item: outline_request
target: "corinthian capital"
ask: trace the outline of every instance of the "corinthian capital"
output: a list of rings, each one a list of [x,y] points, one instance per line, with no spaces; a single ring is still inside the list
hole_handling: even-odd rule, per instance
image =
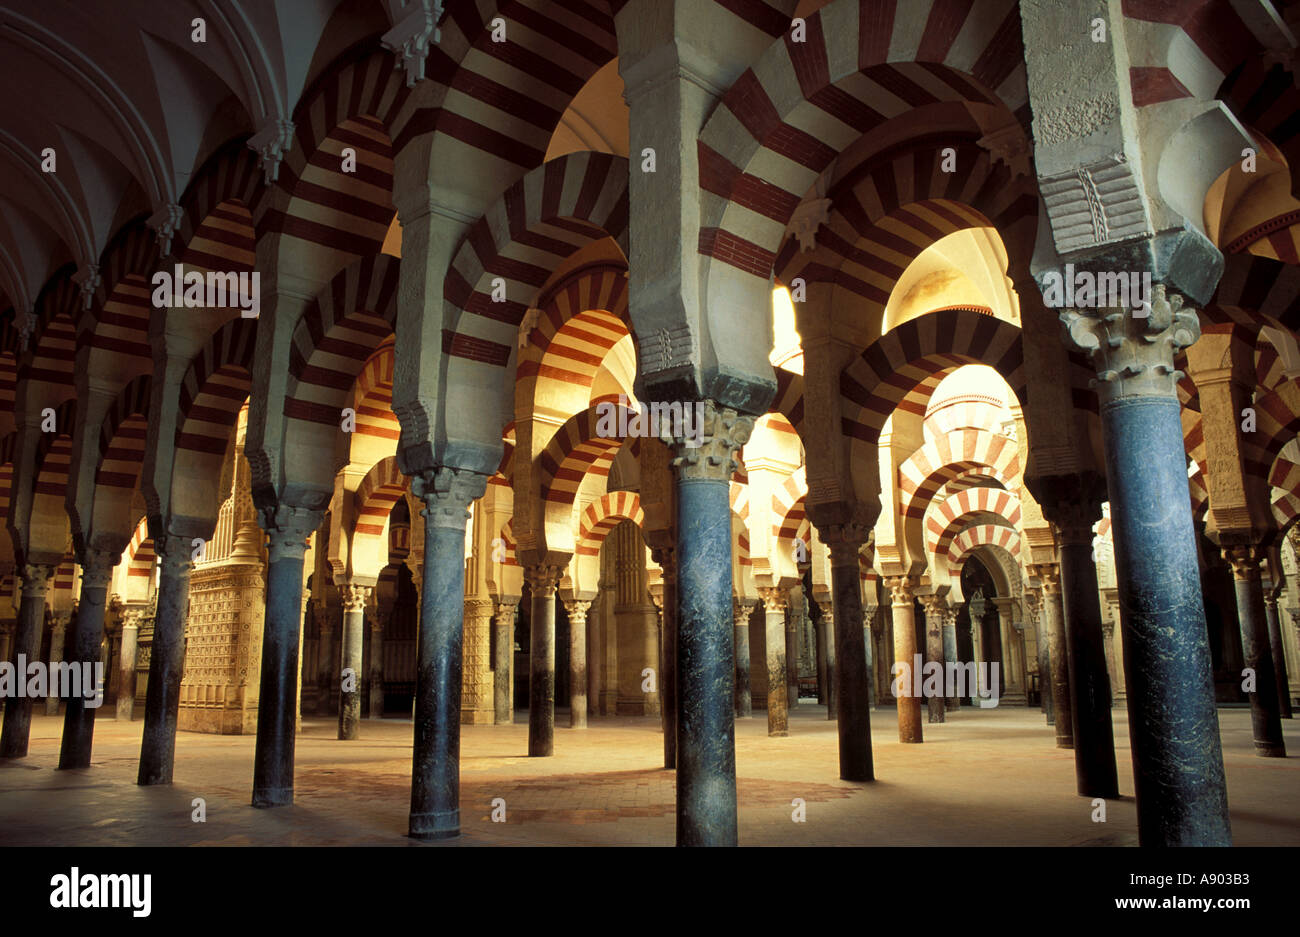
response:
[[[304,558],[307,548],[307,539],[320,525],[324,517],[324,511],[283,504],[263,508],[260,512],[260,522],[268,538],[269,562],[273,563],[283,557]]]
[[[1053,562],[1049,564],[1043,564],[1029,565],[1028,570],[1030,575],[1040,579],[1042,594],[1047,596],[1058,595],[1060,591],[1059,566]]]
[[[121,554],[114,554],[109,551],[100,549],[86,549],[81,557],[82,579],[82,588],[101,589],[106,589],[112,576],[112,572]]]
[[[1235,544],[1222,547],[1222,553],[1224,558],[1232,568],[1234,578],[1238,580],[1253,580],[1261,578],[1261,561],[1263,557],[1263,552],[1259,547],[1249,544]]]
[[[528,567],[525,571],[525,579],[534,595],[549,597],[553,595],[564,573],[564,566],[543,564]]]
[[[741,415],[733,409],[720,407],[711,400],[704,400],[701,406],[695,407],[695,418],[699,421],[698,432],[677,436],[673,436],[674,427],[661,425],[661,439],[673,452],[672,465],[677,467],[683,479],[708,479],[728,481],[739,466],[735,455],[749,439],[754,425],[754,417]],[[691,405],[683,405],[686,410]]]
[[[760,587],[758,591],[763,602],[767,612],[783,611],[787,605],[787,598],[785,590],[777,587]]]
[[[359,584],[348,583],[339,586],[345,612],[358,612],[363,611],[373,590],[371,586]]]
[[[432,526],[454,529],[464,534],[465,524],[469,517],[469,505],[485,493],[487,476],[466,470],[448,467],[425,470],[412,478],[411,489],[413,494],[425,503],[421,513]]]
[[[914,598],[914,591],[917,584],[916,580],[906,577],[891,577],[885,580],[886,587],[890,590],[892,602],[895,606],[910,606]]]
[[[1095,385],[1103,402],[1129,396],[1176,396],[1175,385],[1184,374],[1174,367],[1174,357],[1182,349],[1194,343],[1200,336],[1199,321],[1195,311],[1183,306],[1183,296],[1167,291],[1163,284],[1155,284],[1148,315],[1139,315],[1144,310],[1102,309],[1096,315],[1068,308],[1060,313],[1060,319],[1073,346],[1090,355],[1097,374]]]
[[[24,598],[44,599],[48,587],[50,578],[53,573],[53,566],[45,564],[25,564],[22,571],[22,580],[21,592]]]

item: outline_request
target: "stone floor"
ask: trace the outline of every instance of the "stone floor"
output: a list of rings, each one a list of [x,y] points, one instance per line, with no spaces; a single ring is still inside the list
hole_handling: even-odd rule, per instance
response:
[[[769,740],[763,715],[737,722],[740,843],[747,845],[863,844],[880,845],[1136,845],[1137,836],[1126,718],[1122,707],[1114,711],[1122,800],[1107,803],[1106,823],[1094,822],[1091,802],[1074,794],[1073,754],[1055,749],[1053,733],[1036,709],[960,710],[945,725],[925,725],[924,745],[900,745],[893,711],[872,713],[876,783],[839,782],[835,723],[826,721],[825,709],[805,700],[792,715],[791,736]],[[364,721],[362,741],[338,742],[333,721],[307,719],[297,742],[296,806],[267,812],[249,807],[255,738],[179,733],[174,787],[140,788],[135,783],[142,724],[102,717],[97,724],[93,767],[88,771],[56,772],[61,718],[34,715],[30,753],[23,761],[0,763],[0,844],[94,845],[413,844],[406,836],[412,732],[410,720]],[[587,731],[558,728],[554,758],[527,758],[527,725],[463,727],[461,750],[462,844],[673,844],[674,774],[661,769],[662,743],[656,719],[598,718]],[[1283,721],[1290,759],[1260,759],[1253,756],[1248,708],[1220,709],[1234,841],[1240,845],[1300,845],[1300,721]],[[491,821],[494,798],[505,799],[506,822]],[[206,823],[192,821],[195,797],[206,800]],[[807,822],[791,821],[801,799]]]

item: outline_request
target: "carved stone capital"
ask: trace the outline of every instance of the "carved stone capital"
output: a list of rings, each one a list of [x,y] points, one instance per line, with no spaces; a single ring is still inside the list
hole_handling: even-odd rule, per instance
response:
[[[183,208],[177,203],[166,202],[161,204],[154,214],[146,220],[146,224],[156,232],[157,240],[159,245],[160,257],[170,257],[172,240],[179,229],[184,216]]]
[[[525,571],[524,577],[534,595],[540,595],[544,597],[553,596],[564,573],[564,567],[557,565],[538,565],[528,567]]]
[[[915,596],[916,580],[908,577],[890,577],[885,580],[885,586],[889,589],[893,606],[902,606],[910,608]]]
[[[1223,558],[1232,568],[1234,579],[1246,581],[1261,579],[1261,562],[1264,557],[1264,550],[1253,544],[1235,544],[1222,547]]]
[[[82,588],[99,589],[107,589],[120,554],[114,554],[107,550],[95,549],[86,549],[81,559],[82,579]]]
[[[281,504],[262,508],[259,512],[259,522],[266,533],[268,540],[269,563],[274,563],[281,558],[290,557],[301,560],[306,554],[308,537],[319,528],[324,516],[325,511]]]
[[[1043,596],[1060,596],[1060,574],[1059,565],[1055,563],[1035,564],[1028,567],[1029,574],[1041,580],[1041,588]]]
[[[1080,491],[1076,497],[1061,497],[1051,502],[1042,502],[1043,513],[1052,525],[1059,545],[1091,545],[1093,541],[1093,527],[1102,517],[1101,502]]]
[[[754,417],[741,415],[732,409],[718,406],[713,400],[705,400],[698,435],[678,438],[673,436],[670,421],[660,421],[660,439],[673,451],[672,465],[677,468],[682,479],[705,479],[728,481],[738,467],[737,452],[749,440],[755,422]]]
[[[464,535],[466,522],[469,517],[469,505],[484,494],[488,477],[472,471],[447,467],[424,470],[412,478],[411,485],[412,494],[423,501],[425,506],[420,512],[432,526],[457,530]]]
[[[787,606],[788,602],[785,590],[777,587],[759,587],[758,592],[767,612],[776,612],[784,610]]]
[[[367,604],[373,591],[373,586],[348,583],[339,586],[344,612],[362,612]]]
[[[926,594],[918,597],[921,604],[926,614],[928,620],[933,621],[937,618],[941,620],[946,613],[948,607],[948,603],[945,597],[933,594]]]
[[[676,582],[676,552],[674,547],[653,547],[651,551],[652,560],[661,568],[664,583]]]
[[[819,539],[829,547],[832,567],[851,566],[857,567],[862,546],[867,543],[870,536],[870,529],[861,523],[851,523],[828,525],[818,530]]]
[[[513,624],[518,608],[517,600],[513,602],[500,602],[495,605],[495,617],[498,624],[508,625]]]
[[[1087,313],[1072,309],[1062,310],[1060,317],[1070,343],[1090,356],[1098,375],[1093,383],[1102,402],[1130,396],[1176,396],[1175,384],[1184,374],[1173,366],[1175,355],[1200,337],[1199,319],[1193,309],[1184,307],[1183,296],[1167,291],[1164,284],[1155,284],[1148,316],[1137,314],[1149,310],[1105,309]]]
[[[1025,589],[1023,597],[1026,612],[1032,623],[1037,626],[1042,607],[1042,596],[1038,590]]]
[[[380,37],[384,48],[395,53],[397,58],[396,67],[406,72],[406,87],[412,87],[419,81],[425,78],[425,65],[431,44],[440,42],[440,32],[436,25],[443,12],[441,0],[416,0],[407,13],[387,32]]]
[[[744,627],[748,625],[753,609],[756,603],[744,603],[733,597],[733,618],[735,627]]]
[[[279,166],[285,154],[291,149],[295,130],[295,124],[289,119],[271,119],[256,133],[247,140],[248,147],[258,153],[261,166],[263,170],[265,184],[272,185],[277,181]]]
[[[54,567],[46,564],[24,564],[22,571],[22,578],[21,593],[23,598],[43,600],[47,592]]]
[[[590,600],[572,600],[564,602],[564,606],[569,616],[571,626],[576,625],[580,626],[585,625],[589,608],[592,604]]]

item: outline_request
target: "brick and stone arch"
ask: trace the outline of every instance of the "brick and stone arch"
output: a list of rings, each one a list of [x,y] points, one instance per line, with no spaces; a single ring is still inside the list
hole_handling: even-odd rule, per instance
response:
[[[240,272],[252,271],[255,262],[256,236],[252,215],[266,193],[256,155],[250,150],[243,139],[235,139],[222,146],[208,158],[179,202],[182,212],[173,249],[177,261],[195,269]]]
[[[602,416],[594,406],[573,416],[560,427],[537,460],[539,488],[544,511],[545,537],[544,543],[546,551],[570,554],[575,548],[572,509],[580,487],[589,478],[606,478],[616,454],[625,443],[635,447],[640,440],[602,437],[597,430]],[[639,418],[635,410],[610,403],[615,420]]]
[[[954,579],[959,578],[961,569],[967,558],[982,548],[996,548],[1006,551],[1010,556],[1014,565],[1019,566],[1021,557],[1021,535],[1015,528],[991,524],[980,524],[968,528],[955,538],[949,548],[947,555],[948,566]]]
[[[125,569],[125,592],[121,596],[122,601],[128,603],[147,603],[152,590],[152,581],[157,558],[153,542],[149,535],[147,518],[141,517],[135,527],[122,558]]]
[[[982,521],[1018,528],[1022,517],[1020,501],[1014,492],[1003,489],[978,486],[958,491],[937,504],[927,514],[925,523],[927,556],[946,556],[953,540],[966,526]]]
[[[32,498],[29,516],[26,520],[28,539],[25,552],[28,557],[62,555],[67,546],[69,535],[69,519],[66,509],[66,493],[72,453],[73,431],[77,413],[77,401],[69,398],[55,409],[56,431],[41,434],[36,444],[33,466]]]
[[[124,535],[132,529],[133,513],[145,455],[148,424],[153,391],[151,374],[145,373],[135,378],[123,388],[108,410],[93,444],[96,456],[90,530],[116,532]]]
[[[348,567],[353,578],[360,577],[365,581],[376,580],[381,570],[388,565],[389,539],[386,535],[389,517],[395,504],[404,498],[409,488],[409,479],[398,470],[396,458],[391,456],[375,464],[365,476],[352,497],[355,505],[354,515],[356,519],[351,535]]]
[[[569,576],[575,595],[593,595],[600,575],[600,553],[610,532],[624,521],[631,521],[644,531],[644,517],[638,492],[620,490],[604,494],[587,504],[580,512],[574,554],[570,566]]]

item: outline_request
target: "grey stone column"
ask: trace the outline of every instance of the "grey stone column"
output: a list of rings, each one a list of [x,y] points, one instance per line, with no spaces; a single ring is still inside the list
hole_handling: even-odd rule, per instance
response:
[[[170,784],[172,780],[179,701],[185,650],[185,628],[188,612],[190,575],[193,568],[193,548],[190,540],[173,534],[153,538],[159,565],[159,581],[146,698],[142,744],[137,784],[141,785]]]
[[[268,537],[268,565],[258,715],[254,760],[253,807],[289,806],[293,804],[295,737],[298,715],[298,695],[303,604],[303,570],[308,538],[320,525],[325,512],[291,505],[279,505],[261,508],[259,519]]]
[[[937,662],[942,667],[944,661],[943,638],[943,620],[946,614],[947,603],[944,598],[931,594],[920,597],[925,614],[925,628],[926,644],[924,657],[926,662]],[[928,723],[944,723],[947,706],[944,693],[926,696],[927,719]]]
[[[1256,754],[1263,757],[1287,757],[1281,728],[1279,699],[1266,619],[1260,564],[1264,551],[1249,543],[1222,547],[1224,558],[1232,566],[1245,667],[1254,672],[1255,690],[1249,694],[1252,714],[1252,724]]]
[[[514,720],[513,673],[514,630],[518,606],[517,602],[503,603],[497,603],[494,620],[495,644],[493,667],[494,673],[494,720],[496,724],[512,724]]]
[[[678,600],[676,578],[676,553],[672,548],[658,547],[652,550],[652,558],[660,565],[662,574],[662,598],[659,614],[661,630],[660,678],[659,682],[662,722],[664,730],[664,768],[675,769],[677,765],[678,732],[679,720],[677,666],[678,662]]]
[[[917,651],[915,633],[914,597],[915,581],[908,577],[892,577],[885,582],[891,592],[894,628],[894,668],[898,668],[900,664],[905,664],[907,669],[900,671],[890,668],[900,691],[896,693],[898,712],[899,734],[900,743],[923,743],[921,720],[921,698],[913,694],[913,673]]]
[[[675,438],[661,430],[661,440],[670,446],[675,471],[678,590],[676,691],[677,707],[676,839],[679,846],[733,846],[738,844],[734,721],[734,620],[731,607],[732,533],[728,484],[738,465],[736,455],[752,434],[754,419],[706,400],[702,405],[696,438]],[[768,696],[781,697],[778,671],[777,693]]]
[[[339,590],[342,596],[344,613],[341,652],[338,739],[343,740],[354,740],[358,738],[361,718],[362,665],[365,623],[364,618],[365,608],[373,589],[370,585],[355,583],[339,583]]]
[[[377,720],[383,717],[385,703],[384,680],[384,628],[377,609],[370,621],[370,655],[368,681],[369,691],[369,719]]]
[[[766,706],[769,737],[783,737],[788,735],[788,689],[786,683],[785,607],[787,602],[784,590],[774,587],[761,587],[759,591],[765,610],[765,641],[767,681]]]
[[[825,636],[827,620],[826,615],[822,612],[814,626],[815,659],[817,688],[817,702],[821,705],[827,705],[827,696],[829,692],[827,670],[827,653]],[[828,714],[832,711],[832,707],[828,705]]]
[[[1042,593],[1038,590],[1026,589],[1025,594],[1026,606],[1033,625],[1035,629],[1040,699],[1040,711],[1044,713],[1047,724],[1051,725],[1054,721],[1054,706],[1049,647],[1044,605]]]
[[[527,568],[526,576],[531,592],[530,639],[529,719],[528,756],[544,757],[553,755],[555,681],[555,601],[556,589],[563,574],[563,567],[556,565],[540,565]]]
[[[1032,574],[1037,576],[1042,584],[1043,614],[1047,636],[1049,662],[1053,699],[1054,726],[1058,748],[1073,749],[1074,745],[1072,706],[1068,656],[1063,607],[1061,598],[1059,567],[1055,564],[1041,564],[1031,568]]]
[[[586,643],[586,618],[592,601],[572,600],[564,603],[569,617],[570,635],[569,655],[570,665],[570,728],[585,729],[588,725],[587,689],[588,685]]]
[[[424,534],[420,625],[418,635],[416,700],[409,836],[419,839],[439,839],[459,836],[459,758],[465,568],[464,554],[469,505],[485,492],[487,477],[473,472],[444,467],[426,470],[412,479],[412,493],[423,502]]]
[[[83,552],[81,590],[75,621],[71,652],[68,656],[73,665],[90,664],[92,684],[98,680],[95,664],[100,663],[101,647],[104,642],[104,623],[109,582],[122,551],[110,549],[87,549]],[[66,705],[65,721],[59,763],[59,769],[77,769],[90,767],[95,719],[103,699],[104,688],[93,686],[83,689],[83,696],[69,698]],[[85,692],[90,692],[91,698],[87,699]]]
[[[1060,316],[1074,345],[1090,355],[1096,368],[1121,613],[1140,842],[1144,845],[1228,845],[1231,840],[1222,755],[1190,500],[1187,495],[1185,449],[1176,384],[1175,354],[1199,338],[1199,316],[1159,282],[1141,318],[1126,310],[1103,310],[1099,316],[1066,309]],[[1200,263],[1189,258],[1178,262],[1180,271],[1193,269]],[[1135,246],[1151,259],[1155,244]],[[1201,254],[1210,262],[1209,247]]]
[[[878,607],[874,605],[863,605],[863,639],[866,664],[866,671],[869,707],[874,708],[879,705],[880,699],[875,659],[876,627]]]
[[[304,602],[304,606],[312,608],[315,615],[318,630],[316,672],[314,681],[317,687],[317,698],[315,702],[315,710],[318,715],[329,715],[332,710],[331,704],[332,692],[337,680],[337,672],[334,665],[334,624],[331,611],[322,597],[318,601]],[[321,595],[325,594],[323,587],[318,587],[316,591]],[[339,587],[339,591],[342,596],[343,587]]]
[[[789,709],[797,708],[799,704],[799,672],[798,636],[804,612],[802,591],[796,588],[787,590],[786,614],[784,619],[785,637],[785,651],[787,702]]]
[[[116,703],[116,718],[121,721],[131,721],[133,717],[137,680],[138,631],[141,612],[137,610],[126,610],[123,615],[118,693]]]
[[[1281,628],[1278,613],[1278,594],[1280,590],[1269,583],[1264,590],[1264,600],[1270,648],[1275,676],[1275,685],[1277,690],[1280,716],[1287,719],[1293,718],[1289,687],[1289,683]]]
[[[49,659],[49,664],[58,664],[66,661],[65,646],[67,628],[73,618],[73,613],[66,612],[52,617],[50,627],[51,637]],[[55,687],[51,684],[50,691],[44,701],[44,709],[45,715],[57,715],[63,700],[55,691]]]
[[[826,684],[825,691],[825,699],[828,720],[835,720],[837,716],[837,654],[836,647],[834,605],[833,600],[821,605],[822,619],[822,637],[821,646],[824,651]]]
[[[749,623],[755,604],[744,604],[738,599],[733,599],[735,662],[735,672],[734,709],[736,718],[747,718],[752,716],[752,699],[750,681],[751,657],[750,646]]]
[[[13,652],[15,663],[21,655],[25,664],[34,661],[39,654],[41,634],[45,615],[45,601],[54,567],[46,564],[26,564],[23,568],[21,595]],[[0,731],[0,758],[24,757],[28,754],[32,700],[30,696],[10,696],[5,698],[3,727]],[[16,673],[16,679],[23,679]]]
[[[956,624],[957,610],[948,604],[944,611],[941,640],[945,670],[945,675],[949,672],[948,664],[956,665],[958,657],[957,653]],[[945,699],[944,707],[946,711],[954,711],[960,708],[959,698],[956,694],[956,685],[954,681],[949,687],[949,694]]]

